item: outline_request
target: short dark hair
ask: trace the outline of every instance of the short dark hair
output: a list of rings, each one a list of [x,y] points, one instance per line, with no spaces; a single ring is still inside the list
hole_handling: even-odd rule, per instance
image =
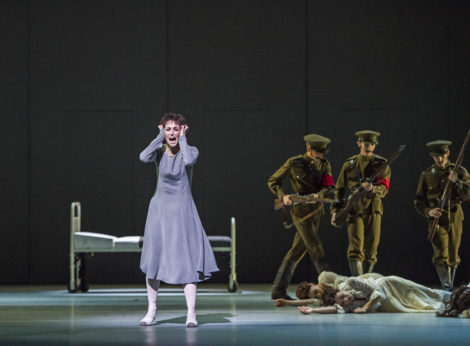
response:
[[[454,290],[448,301],[445,302],[445,310],[436,312],[436,315],[440,317],[458,317],[459,314],[465,310],[470,309],[470,287],[466,286],[465,284]]]
[[[165,126],[165,124],[169,121],[173,121],[177,123],[179,125],[186,125],[186,120],[182,114],[176,113],[167,113],[161,118],[160,123],[160,125]]]
[[[297,286],[296,293],[297,298],[302,299],[308,299],[309,297],[309,293],[311,285],[309,282],[305,281],[303,282],[302,282]]]
[[[331,306],[335,304],[336,302],[336,293],[340,290],[329,287],[327,287],[324,291],[321,298],[323,305],[327,306]]]

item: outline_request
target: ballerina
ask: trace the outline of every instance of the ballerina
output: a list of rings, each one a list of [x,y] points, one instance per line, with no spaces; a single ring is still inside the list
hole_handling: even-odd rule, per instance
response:
[[[160,280],[170,284],[183,284],[187,307],[186,327],[198,327],[195,310],[197,287],[197,283],[205,280],[211,277],[211,273],[218,271],[213,252],[202,225],[191,194],[191,186],[192,170],[198,156],[198,149],[187,144],[186,134],[189,128],[184,117],[180,114],[168,113],[160,121],[158,136],[140,153],[140,160],[146,163],[153,162],[157,165],[157,189],[150,202],[145,229],[140,266],[142,272],[146,274],[146,281],[148,300],[148,311],[144,318],[140,321],[140,325],[147,326],[155,323],[156,311],[156,303]]]

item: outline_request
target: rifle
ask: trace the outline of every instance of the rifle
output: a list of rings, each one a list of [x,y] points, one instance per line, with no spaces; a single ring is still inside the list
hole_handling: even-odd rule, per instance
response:
[[[465,138],[458,156],[457,160],[453,169],[451,170],[458,174],[458,172],[463,162],[464,154],[465,149],[470,139],[470,129]],[[440,206],[440,213],[444,210],[445,205],[450,198],[452,190],[454,183],[450,180],[448,180],[442,194],[440,201],[441,201]],[[431,243],[438,228],[439,217],[434,217],[434,219],[428,235],[428,239]],[[450,214],[449,217],[450,219]]]
[[[341,228],[344,224],[346,220],[348,214],[354,203],[363,197],[368,193],[362,186],[362,184],[350,194],[348,198],[346,206],[335,214],[335,223],[337,228]],[[390,166],[393,161],[399,156],[404,149],[405,149],[406,145],[401,145],[399,149],[394,153],[379,166],[375,173],[365,180],[365,182],[373,183],[376,178],[385,170],[387,166]],[[380,183],[383,179],[382,180],[376,183]]]
[[[291,201],[292,201],[292,205],[302,204],[303,203],[307,203],[312,204],[317,202],[328,203],[332,203],[335,201],[332,199],[318,197],[314,197],[314,194],[303,195],[293,194],[288,196]],[[285,206],[282,200],[278,198],[274,200],[274,210],[278,210],[283,208]]]
[[[321,203],[319,207],[315,209],[311,212],[300,219],[300,220],[289,223],[286,221],[287,215],[286,205],[283,203],[282,199],[274,199],[274,210],[282,210],[282,222],[285,229],[290,229],[296,224],[300,223],[311,217],[317,213],[323,210],[323,203],[333,203],[335,200],[324,198],[318,197],[314,197],[315,194],[303,195],[294,194],[289,196],[290,200],[291,200],[293,205],[304,203],[315,203],[319,202]]]

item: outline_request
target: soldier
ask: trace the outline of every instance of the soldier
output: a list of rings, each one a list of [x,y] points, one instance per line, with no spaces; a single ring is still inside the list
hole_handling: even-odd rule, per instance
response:
[[[318,203],[293,205],[289,195],[283,191],[282,184],[285,177],[289,176],[292,189],[297,194],[318,194],[318,197],[332,198],[334,184],[332,176],[330,163],[324,156],[331,141],[327,138],[313,133],[304,137],[306,144],[306,153],[288,159],[268,180],[268,186],[271,191],[282,200],[285,205],[291,205],[291,215],[297,229],[292,246],[285,256],[279,268],[273,284],[272,299],[282,298],[291,300],[286,291],[298,263],[307,251],[319,275],[327,266],[327,261],[323,246],[318,234],[319,223],[322,212],[317,213],[306,219],[301,220],[320,207]]]
[[[443,289],[450,290],[453,286],[456,270],[460,262],[458,251],[461,242],[463,214],[461,203],[470,199],[470,176],[466,169],[461,166],[459,172],[453,172],[454,165],[449,160],[449,146],[453,143],[443,140],[437,140],[426,144],[434,161],[433,165],[421,173],[414,202],[414,207],[422,216],[427,217],[431,226],[434,218],[439,218],[438,228],[432,240],[433,254],[432,262],[435,266]],[[445,209],[440,211],[440,199],[448,180],[454,183]]]
[[[382,198],[388,193],[390,181],[390,166],[386,168],[374,182],[369,182],[365,179],[378,172],[374,171],[382,164],[385,159],[373,153],[378,142],[379,132],[365,130],[354,133],[358,137],[357,145],[360,149],[360,153],[347,159],[342,168],[336,184],[336,201],[332,206],[332,216],[331,223],[336,226],[335,221],[335,215],[345,204],[345,193],[347,188],[351,192],[361,186],[369,193],[352,207],[347,217],[349,245],[347,252],[351,275],[356,276],[372,272],[377,259],[377,250],[380,238],[381,220],[383,213]]]

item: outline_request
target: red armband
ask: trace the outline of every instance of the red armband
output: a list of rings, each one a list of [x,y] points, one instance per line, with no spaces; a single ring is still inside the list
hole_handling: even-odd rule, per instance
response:
[[[382,177],[377,177],[376,181],[380,182],[378,183],[385,186],[388,193],[389,191],[390,182],[389,179]]]
[[[322,186],[325,187],[333,186],[334,185],[334,181],[332,176],[328,174],[324,174],[322,178]]]

